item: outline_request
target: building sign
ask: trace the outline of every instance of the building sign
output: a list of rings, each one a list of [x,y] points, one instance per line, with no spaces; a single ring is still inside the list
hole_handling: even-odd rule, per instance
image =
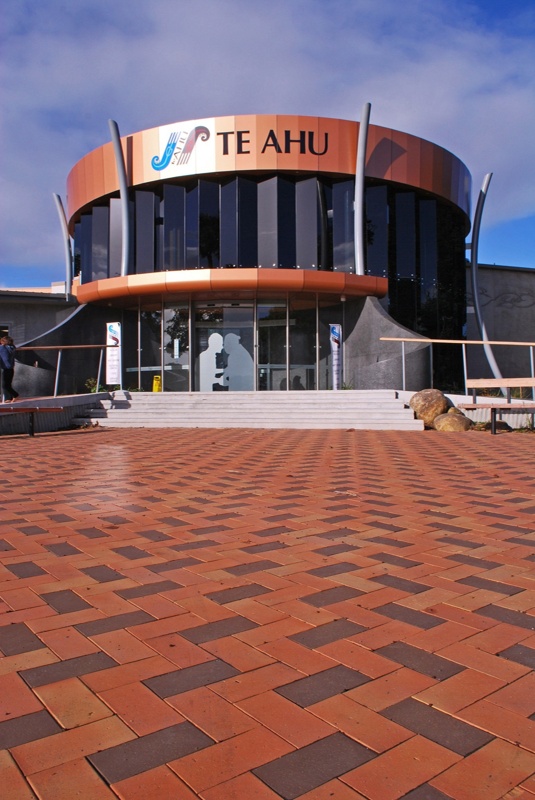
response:
[[[136,135],[145,138],[143,171],[145,180],[154,179],[156,173],[162,178],[203,173],[255,169],[323,169],[327,171],[341,171],[340,153],[345,151],[349,142],[349,152],[354,154],[353,128],[348,142],[347,132],[342,132],[337,121],[310,117],[265,115],[214,118],[188,121],[164,126]],[[137,173],[137,159],[133,157],[134,173]],[[349,161],[355,161],[352,154]]]
[[[122,386],[121,348],[121,323],[117,322],[110,322],[106,324],[106,385],[117,385]]]
[[[330,340],[332,359],[332,381],[334,390],[339,390],[341,387],[341,369],[342,361],[341,357],[342,339],[342,329],[340,324],[329,324],[330,336]]]

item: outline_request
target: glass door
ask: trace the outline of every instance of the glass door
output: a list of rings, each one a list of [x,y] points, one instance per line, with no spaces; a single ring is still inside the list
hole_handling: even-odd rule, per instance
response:
[[[254,323],[252,303],[198,303],[195,312],[195,353],[196,357],[195,372],[195,390],[201,392],[224,391],[251,391],[255,390],[254,369]]]
[[[186,392],[190,390],[190,353],[189,330],[189,304],[165,306],[163,314],[163,391]]]
[[[257,388],[261,391],[286,390],[288,386],[287,377],[287,342],[286,338],[287,324],[287,306],[285,302],[277,303],[258,303],[257,308],[257,329],[258,343]]]

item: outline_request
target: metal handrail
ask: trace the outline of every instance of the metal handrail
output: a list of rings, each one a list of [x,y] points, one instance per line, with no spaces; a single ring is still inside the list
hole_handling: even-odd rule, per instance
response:
[[[433,386],[433,344],[462,344],[463,364],[463,374],[466,394],[467,369],[466,345],[474,345],[483,346],[487,345],[506,346],[520,346],[529,347],[530,359],[531,377],[535,379],[535,342],[529,341],[476,340],[452,339],[436,339],[417,336],[419,337],[380,337],[380,341],[400,342],[402,350],[402,389],[406,390],[406,362],[405,343],[420,344],[430,345],[429,352],[430,352],[431,386]],[[532,393],[535,400],[535,389]]]
[[[89,344],[87,345],[56,345],[34,346],[23,346],[16,348],[16,352],[21,351],[39,351],[44,350],[57,351],[57,355],[53,398],[58,396],[59,379],[61,366],[62,354],[64,350],[93,349],[100,349],[99,362],[96,381],[96,387],[97,391],[100,384],[100,380],[102,368],[103,354],[105,349],[118,347],[120,345],[96,344]]]

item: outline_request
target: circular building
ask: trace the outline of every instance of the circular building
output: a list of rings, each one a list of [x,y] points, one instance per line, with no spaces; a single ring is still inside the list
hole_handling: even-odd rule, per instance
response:
[[[334,326],[341,340],[341,381],[354,388],[399,388],[400,348],[380,337],[415,335],[461,339],[465,310],[465,237],[469,229],[470,174],[461,161],[441,147],[411,135],[373,125],[368,130],[365,165],[364,216],[365,274],[355,274],[355,172],[359,123],[345,120],[296,116],[255,115],[222,117],[173,123],[129,135],[94,150],[76,163],[68,178],[67,218],[70,235],[74,237],[74,267],[81,280],[77,293],[79,302],[106,309],[107,316],[122,327],[122,380],[124,388],[150,389],[158,375],[166,391],[315,390],[333,387]],[[416,383],[428,383],[428,364],[419,345],[412,362]]]

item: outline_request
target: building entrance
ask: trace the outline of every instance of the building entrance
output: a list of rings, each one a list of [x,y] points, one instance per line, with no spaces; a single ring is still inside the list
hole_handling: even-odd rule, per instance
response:
[[[236,303],[223,303],[221,304],[197,304],[195,312],[195,338],[196,350],[195,389],[202,392],[223,391],[253,391],[255,387],[254,364],[254,304]]]
[[[125,325],[124,341],[138,344],[124,352],[125,386],[132,390],[152,391],[155,378],[161,376],[161,390],[169,392],[289,391],[325,389],[332,388],[328,323],[341,321],[336,305],[330,303],[326,305],[315,296],[290,295],[284,298],[229,302],[188,301],[181,303],[164,303],[139,309],[136,330],[134,320]]]

